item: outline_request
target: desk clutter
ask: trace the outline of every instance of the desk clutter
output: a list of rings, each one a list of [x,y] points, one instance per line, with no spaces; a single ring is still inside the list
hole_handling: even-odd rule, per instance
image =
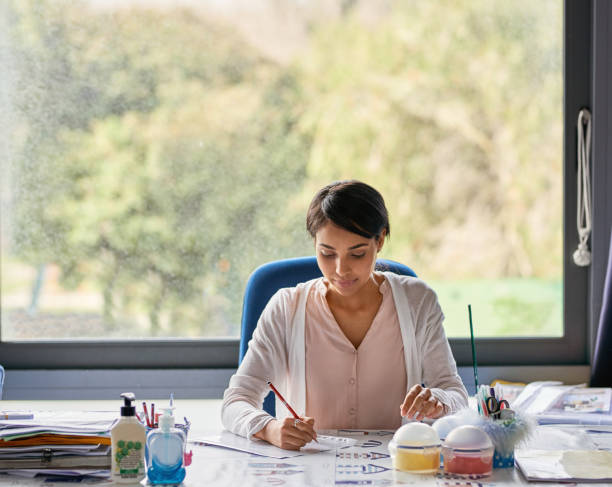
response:
[[[612,425],[612,388],[595,388],[587,387],[583,384],[577,385],[566,385],[558,381],[541,381],[528,383],[511,403],[514,408],[536,418],[539,424],[572,424],[595,425]]]
[[[111,479],[116,483],[132,483],[140,480],[148,474],[150,484],[178,484],[185,476],[185,466],[189,464],[191,457],[185,453],[185,446],[190,424],[186,417],[184,424],[174,424],[172,399],[163,414],[158,414],[154,422],[149,419],[146,426],[140,419],[145,417],[145,413],[136,414],[134,403],[135,397],[131,392],[122,395],[124,402],[120,418],[114,411],[30,411],[3,412],[0,416],[0,472],[27,477],[42,475],[69,478]]]
[[[319,431],[318,451],[291,452],[226,433],[238,441],[230,448],[227,437],[218,435],[220,426],[201,428],[203,417],[197,417],[190,444],[195,456],[182,484],[188,487],[204,485],[253,487],[263,485],[304,486],[373,485],[408,485],[502,487],[533,481],[544,482],[612,482],[612,426],[605,423],[610,415],[607,399],[611,390],[547,383],[513,387],[511,393],[506,387],[483,388],[484,395],[480,414],[473,396],[473,408],[432,421],[412,421],[396,431],[333,430]],[[134,439],[118,438],[114,452],[112,446],[112,428],[118,424],[119,408],[112,406],[113,411],[60,412],[30,411],[3,411],[0,415],[0,461],[9,461],[0,471],[25,476],[44,475],[48,482],[60,478],[76,482],[110,484],[112,455],[118,463],[129,455],[131,450],[139,450]],[[123,408],[136,408],[135,420],[149,438],[162,437],[162,426],[173,411],[173,402],[146,403],[146,408],[129,395],[122,398]],[[507,437],[515,426],[517,432],[521,421],[529,424],[521,439],[511,438],[507,444],[513,457],[512,468],[501,468],[496,463],[496,453],[504,452],[504,443],[494,434],[497,427]],[[161,466],[179,474],[189,463],[185,454],[180,467],[180,453],[185,447],[161,441],[168,455],[161,457]],[[144,449],[145,476],[152,465],[156,447],[145,441]],[[541,419],[552,413],[566,415],[565,424],[547,424]],[[0,484],[25,485],[26,480],[0,475]],[[31,469],[13,460],[33,460],[39,462]],[[185,424],[176,424],[174,428],[188,434],[190,423],[185,419]],[[58,466],[59,458],[66,462],[78,460],[77,464]],[[43,454],[49,462],[38,468]],[[161,483],[168,480],[168,476],[160,475]],[[215,437],[199,436],[216,432]],[[583,424],[574,422],[576,414]],[[510,409],[513,417],[504,417]],[[148,478],[141,483],[154,484]],[[497,403],[488,399],[494,395]],[[220,443],[223,448],[210,445]]]
[[[394,464],[392,444],[396,432],[383,430],[343,430],[325,431],[326,435],[353,439],[354,443],[314,454],[296,455],[281,459],[269,456],[255,455],[233,449],[194,445],[194,461],[185,483],[188,487],[204,485],[217,487],[224,486],[258,487],[264,485],[281,485],[285,487],[312,486],[323,487],[360,485],[379,486],[404,485],[442,487],[508,487],[525,483],[531,478],[540,482],[555,478],[554,482],[572,482],[571,475],[580,474],[574,469],[578,460],[589,453],[586,449],[579,455],[567,454],[561,466],[554,461],[561,458],[559,451],[546,451],[532,448],[532,438],[535,446],[542,446],[541,441],[547,443],[549,448],[576,448],[577,444],[567,444],[573,438],[580,440],[575,443],[583,443],[584,427],[575,426],[574,430],[560,433],[560,426],[537,427],[546,431],[541,434],[534,434],[516,452],[517,461],[525,459],[525,475],[522,468],[492,468],[492,475],[468,474],[468,470],[474,471],[474,464],[469,456],[458,457],[447,464],[451,469],[445,469],[441,441],[438,466],[427,474],[418,474],[397,468],[399,463]],[[427,454],[420,458],[408,455],[399,460],[416,468],[427,469],[431,464],[428,459],[430,451],[422,451]],[[610,451],[597,450],[585,464],[599,463],[610,455]],[[593,470],[589,482],[597,481],[608,482],[607,477],[594,477],[603,473],[601,465],[599,471]],[[483,462],[482,467],[486,468],[491,463]],[[612,439],[612,428],[608,434]]]
[[[474,407],[433,421],[411,421],[394,431],[368,431],[340,430],[321,434],[337,435],[336,447],[312,455],[307,451],[289,452],[267,444],[260,445],[227,432],[219,437],[195,440],[198,445],[196,467],[198,482],[210,481],[214,485],[230,485],[216,479],[213,475],[222,476],[224,471],[240,471],[246,485],[261,485],[264,481],[272,485],[389,485],[393,482],[417,485],[500,485],[500,479],[511,480],[521,472],[524,481],[607,482],[612,480],[612,426],[540,425],[540,416],[526,413],[519,400],[523,391],[517,387],[508,395],[502,386],[482,385],[474,399]],[[575,395],[589,398],[592,414],[604,414],[606,391],[573,386],[564,388],[568,395],[556,398],[555,409],[571,404],[565,414],[588,414],[583,411],[577,413]],[[204,462],[207,469],[199,470]],[[350,443],[340,439],[354,439]]]
[[[531,481],[578,482],[612,482],[612,426],[600,426],[596,428],[580,425],[556,425],[540,425],[530,438],[529,442],[516,450],[515,455],[516,466],[525,478]]]
[[[38,473],[65,475],[86,475],[94,477],[108,477],[111,461],[110,454],[111,450],[110,431],[117,415],[109,412],[53,412],[41,411],[22,416],[26,418],[21,420],[17,414],[7,416],[17,419],[0,419],[0,471],[9,471],[32,477]]]

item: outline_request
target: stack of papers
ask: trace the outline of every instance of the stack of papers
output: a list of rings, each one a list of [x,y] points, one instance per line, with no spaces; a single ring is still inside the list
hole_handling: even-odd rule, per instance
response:
[[[111,464],[110,430],[115,422],[116,416],[115,412],[36,412],[29,414],[6,414],[10,419],[0,419],[0,472],[7,472],[29,476],[41,472],[58,475],[79,475],[88,474],[108,476]]]
[[[572,482],[612,482],[612,426],[600,426],[595,429],[586,426],[566,425],[540,426],[524,446],[514,451],[516,464],[526,479],[531,481]]]
[[[536,416],[540,424],[573,424],[596,425],[612,425],[611,405],[612,401],[612,388],[590,388],[583,385],[564,385],[559,382],[534,382],[527,385],[521,393],[512,403],[512,407],[525,413]]]
[[[515,453],[515,458],[517,465],[527,480],[532,481],[575,482],[612,482],[612,452],[606,451],[566,450],[532,450]]]

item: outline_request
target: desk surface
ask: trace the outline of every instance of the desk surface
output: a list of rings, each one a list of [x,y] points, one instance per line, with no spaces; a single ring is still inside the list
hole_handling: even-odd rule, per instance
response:
[[[516,485],[569,485],[548,483],[544,484],[527,483],[516,469],[496,469],[491,477],[473,480],[456,478],[442,474],[434,476],[419,476],[402,474],[392,469],[386,446],[392,435],[378,434],[354,435],[359,442],[353,447],[281,460],[265,457],[260,457],[225,449],[189,444],[187,448],[193,451],[193,463],[188,468],[183,487],[210,486],[244,487],[259,486],[308,486],[367,485],[376,486],[413,485],[439,487],[498,487]],[[221,400],[184,400],[176,399],[176,418],[188,417],[192,424],[188,438],[192,439],[221,432],[220,412]],[[118,410],[121,404],[117,401],[4,401],[0,403],[3,410]],[[29,486],[33,485],[64,486],[69,484],[57,482],[43,482],[43,478],[29,479],[0,475],[0,486]],[[111,484],[107,482],[94,484],[106,486]],[[584,485],[611,485],[590,483]],[[167,399],[155,403],[165,404]]]

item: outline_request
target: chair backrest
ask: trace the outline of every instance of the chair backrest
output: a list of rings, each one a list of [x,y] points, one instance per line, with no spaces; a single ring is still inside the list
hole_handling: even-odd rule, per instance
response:
[[[292,287],[300,283],[322,276],[314,256],[310,256],[274,261],[263,265],[255,269],[247,281],[243,303],[241,329],[239,362],[242,362],[247,350],[249,342],[262,312],[271,297],[281,288]],[[376,269],[382,271],[389,271],[402,275],[417,276],[411,268],[400,263],[385,259],[378,259],[376,263]],[[264,410],[274,416],[274,399],[272,393],[264,400]]]
[[[4,373],[4,369],[0,364],[0,400],[2,399],[2,395],[4,379],[5,371]]]

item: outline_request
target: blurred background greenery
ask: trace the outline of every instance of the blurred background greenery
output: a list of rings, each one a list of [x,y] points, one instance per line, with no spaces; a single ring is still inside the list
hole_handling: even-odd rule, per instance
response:
[[[438,293],[445,313],[448,336],[467,336],[467,304],[471,303],[479,336],[560,336],[562,332],[562,2],[558,0],[504,2],[500,0],[320,1],[116,2],[109,0],[4,0],[0,6],[2,59],[0,127],[6,149],[2,154],[2,339],[237,336],[245,281],[255,267],[270,260],[314,253],[304,225],[305,208],[316,190],[334,179],[361,178],[381,191],[391,212],[391,236],[381,256],[410,264]]]

